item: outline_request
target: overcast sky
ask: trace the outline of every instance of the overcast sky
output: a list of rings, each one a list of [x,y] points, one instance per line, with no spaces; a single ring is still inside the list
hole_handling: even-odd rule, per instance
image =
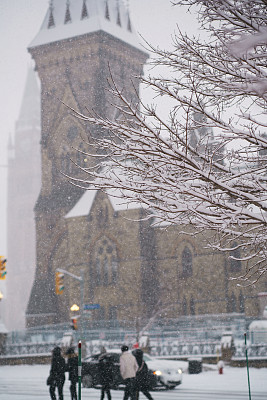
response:
[[[32,63],[31,58],[27,51],[27,47],[39,30],[49,4],[49,0],[0,0],[0,52],[1,56],[0,65],[0,121],[1,125],[0,136],[0,180],[1,186],[0,209],[1,228],[0,233],[0,254],[6,255],[7,248],[6,239],[7,169],[7,146],[9,134],[14,133],[15,123],[18,117],[28,68]],[[179,8],[171,6],[170,0],[129,0],[132,22],[136,30],[150,43],[164,47],[170,47],[171,36],[174,32],[177,23],[182,30],[194,30],[194,19]]]

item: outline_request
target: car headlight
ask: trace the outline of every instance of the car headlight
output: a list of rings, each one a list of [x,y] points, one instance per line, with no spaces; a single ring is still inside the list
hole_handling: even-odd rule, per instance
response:
[[[162,375],[162,372],[159,370],[157,370],[153,372],[153,374],[158,376]]]
[[[181,374],[182,374],[182,370],[180,369],[178,369],[178,373]]]

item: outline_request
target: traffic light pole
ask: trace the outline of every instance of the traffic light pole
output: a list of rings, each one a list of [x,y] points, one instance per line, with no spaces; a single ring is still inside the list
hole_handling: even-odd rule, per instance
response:
[[[80,301],[81,303],[80,318],[81,330],[81,334],[82,338],[80,339],[84,339],[84,323],[83,319],[84,303],[84,272],[85,271],[81,270],[80,291],[81,299]]]
[[[81,400],[81,384],[82,370],[81,353],[81,339],[78,344],[78,400]]]
[[[80,317],[81,335],[83,339],[84,334],[83,325],[83,318],[84,300],[84,272],[83,270],[79,271],[81,272],[81,276],[78,276],[71,273],[70,272],[60,268],[57,268],[56,271],[60,272],[69,276],[79,281],[80,283],[80,297]]]

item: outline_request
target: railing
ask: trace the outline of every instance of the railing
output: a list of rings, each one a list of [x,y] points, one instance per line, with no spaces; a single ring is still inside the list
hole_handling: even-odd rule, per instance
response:
[[[155,356],[179,356],[183,357],[207,355],[214,356],[220,354],[221,348],[221,336],[226,329],[231,330],[235,341],[235,352],[234,357],[245,357],[244,332],[248,330],[248,326],[251,322],[251,318],[246,318],[242,314],[233,314],[201,316],[194,316],[182,317],[178,319],[163,319],[156,321],[149,331],[151,354]],[[40,354],[50,353],[56,345],[60,345],[64,332],[70,331],[70,325],[66,323],[55,326],[44,326],[23,331],[9,333],[6,342],[6,355]],[[106,348],[120,348],[121,344],[126,343],[131,346],[136,340],[137,333],[133,321],[96,321],[84,320],[83,335],[84,340],[87,344],[87,353],[90,354],[99,351],[101,345],[105,345]],[[249,357],[267,357],[267,339],[265,343],[255,344],[249,345],[248,350]],[[72,331],[75,344],[80,338],[80,331]]]
[[[59,342],[49,342],[45,343],[33,343],[11,344],[7,344],[6,347],[6,355],[17,356],[29,355],[46,354],[51,354],[52,351],[55,346],[59,345]]]
[[[267,358],[267,343],[262,343],[264,344],[253,344],[248,346],[247,349],[248,358],[250,359],[254,358]],[[245,352],[246,348],[245,345],[244,345],[238,344],[240,345],[235,346],[235,350],[234,354],[233,359],[238,359],[245,358],[246,356]]]
[[[209,341],[197,342],[177,342],[176,340],[164,342],[158,342],[151,340],[150,342],[151,356],[171,356],[188,358],[192,356],[213,357],[221,355],[221,346],[220,342]],[[51,342],[29,343],[11,344],[7,343],[6,350],[6,355],[18,355],[16,356],[34,354],[50,354],[55,346],[60,345],[60,341],[59,340]],[[101,346],[104,345],[107,349],[114,348],[119,349],[122,343],[123,342],[113,341],[96,340],[87,342],[87,354],[91,354],[99,352]],[[267,343],[262,344],[253,344],[248,346],[248,358],[267,358]],[[239,344],[235,345],[235,349],[233,359],[240,359],[245,357],[245,345]]]
[[[169,341],[166,343],[156,343],[152,341],[150,342],[151,346],[151,355],[156,356],[178,356],[182,357],[197,356],[216,356],[220,355],[221,351],[221,346],[220,342],[209,341],[197,342],[179,342],[175,341]]]

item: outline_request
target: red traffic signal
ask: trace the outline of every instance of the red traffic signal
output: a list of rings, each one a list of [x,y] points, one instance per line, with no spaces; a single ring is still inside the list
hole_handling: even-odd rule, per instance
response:
[[[78,323],[77,318],[71,318],[71,328],[74,330],[78,330]]]

